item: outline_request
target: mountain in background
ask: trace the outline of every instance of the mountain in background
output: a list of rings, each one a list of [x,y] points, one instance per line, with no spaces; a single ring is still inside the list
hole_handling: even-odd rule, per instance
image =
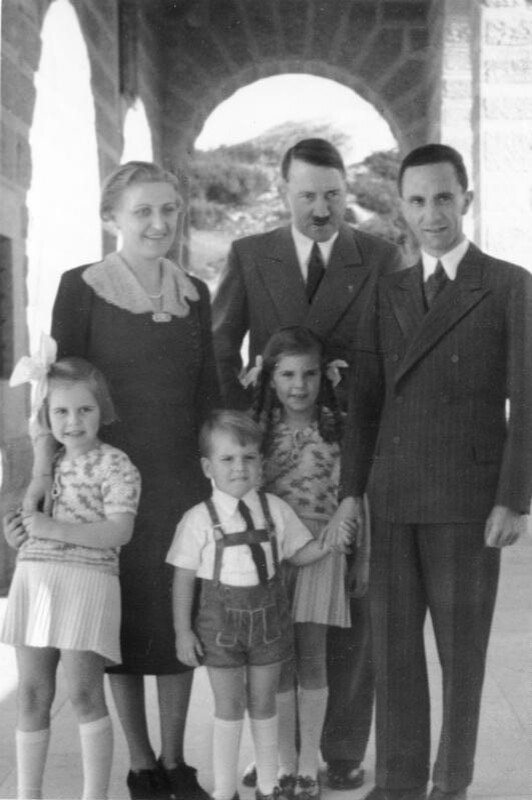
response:
[[[343,153],[349,150],[349,136],[326,122],[295,123],[287,122],[273,127],[262,134],[247,141],[206,151],[196,151],[192,160],[189,179],[190,269],[213,285],[222,267],[232,240],[247,235],[262,232],[287,223],[289,217],[280,192],[280,164],[285,151],[300,139],[314,137],[324,138],[331,142]],[[405,238],[405,228],[400,214],[396,180],[400,160],[397,151],[375,152],[359,163],[347,165],[348,204],[346,219],[352,225],[401,244]]]

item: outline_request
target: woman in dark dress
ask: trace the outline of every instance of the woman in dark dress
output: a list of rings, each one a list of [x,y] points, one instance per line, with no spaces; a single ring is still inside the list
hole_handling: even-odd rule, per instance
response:
[[[126,452],[142,474],[142,495],[133,538],[121,551],[120,574],[122,593],[121,665],[109,670],[112,693],[129,747],[131,766],[127,781],[132,798],[171,797],[200,799],[208,797],[196,781],[196,771],[183,762],[183,737],[193,672],[176,659],[171,603],[172,568],[164,563],[177,523],[184,512],[206,496],[208,488],[201,473],[197,447],[197,430],[205,414],[220,402],[212,347],[209,298],[206,286],[164,257],[173,243],[182,202],[175,176],[147,162],[130,162],[115,170],[104,186],[100,210],[105,226],[119,237],[119,249],[99,263],[74,269],[63,274],[53,310],[52,335],[58,342],[58,357],[78,355],[94,363],[106,376],[120,420],[105,429],[105,440]],[[143,675],[157,675],[162,751],[157,762],[147,732]],[[50,489],[46,479],[49,442],[41,437],[36,445],[35,478],[28,491],[25,506]]]

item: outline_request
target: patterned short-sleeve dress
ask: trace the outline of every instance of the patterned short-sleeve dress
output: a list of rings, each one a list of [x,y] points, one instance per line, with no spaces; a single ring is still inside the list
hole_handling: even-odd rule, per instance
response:
[[[264,466],[264,489],[282,498],[291,506],[316,538],[338,507],[337,495],[340,469],[340,449],[338,443],[326,443],[320,435],[317,423],[313,423],[303,430],[293,430],[281,420],[277,420],[272,433],[272,444]],[[348,628],[351,624],[346,585],[346,559],[342,553],[331,553],[322,559],[311,564],[296,568],[294,584],[292,613],[295,622],[312,622]]]
[[[120,663],[120,619],[119,548],[102,548],[81,546],[53,540],[29,537],[20,548],[13,580],[10,589],[0,640],[8,644],[97,652],[110,662]],[[52,516],[59,521],[75,523],[100,522],[112,514],[128,512],[136,514],[140,491],[140,475],[128,457],[117,448],[101,443],[89,452],[69,460],[62,450],[58,453],[54,466],[53,505]]]

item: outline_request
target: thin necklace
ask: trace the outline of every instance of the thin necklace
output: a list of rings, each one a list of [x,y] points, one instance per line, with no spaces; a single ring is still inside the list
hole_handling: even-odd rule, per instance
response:
[[[120,252],[119,256],[128,270],[133,276],[150,301],[153,308],[152,319],[154,322],[159,323],[170,322],[172,317],[171,314],[162,310],[162,302],[155,302],[158,301],[162,301],[163,294],[162,287],[160,292],[156,294],[149,294],[130,265]],[[159,273],[161,285],[162,285],[162,265],[161,260],[158,261]]]

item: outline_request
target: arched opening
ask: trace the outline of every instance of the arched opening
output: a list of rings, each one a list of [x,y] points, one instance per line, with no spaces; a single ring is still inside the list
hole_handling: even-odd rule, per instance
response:
[[[356,178],[356,166],[373,153],[397,151],[397,142],[387,122],[375,108],[349,87],[336,81],[307,74],[285,74],[259,80],[240,89],[214,109],[207,119],[195,143],[196,153],[192,166],[190,216],[190,268],[215,289],[231,240],[246,235],[271,229],[288,221],[283,201],[278,189],[280,164],[284,151],[302,137],[319,136],[333,142],[341,152],[348,171],[348,187],[352,186]],[[360,204],[351,191],[349,200],[352,223],[368,225],[374,214],[372,210]],[[364,192],[366,199],[373,186],[368,178]],[[382,227],[375,224],[373,233],[382,233]]]
[[[29,217],[27,246],[28,266],[28,301],[27,316],[31,350],[35,349],[41,330],[49,331],[51,310],[60,276],[69,268],[101,258],[101,231],[98,213],[98,205],[100,189],[94,105],[91,87],[91,72],[87,50],[75,12],[69,0],[54,0],[47,13],[42,30],[42,52],[39,68],[35,76],[36,98],[33,122],[29,137],[32,157],[32,178],[27,200]]]
[[[129,107],[124,120],[124,145],[121,162],[124,163],[131,160],[136,160],[153,161],[153,147],[151,130],[146,113],[144,105],[141,99],[137,98],[133,104]]]

